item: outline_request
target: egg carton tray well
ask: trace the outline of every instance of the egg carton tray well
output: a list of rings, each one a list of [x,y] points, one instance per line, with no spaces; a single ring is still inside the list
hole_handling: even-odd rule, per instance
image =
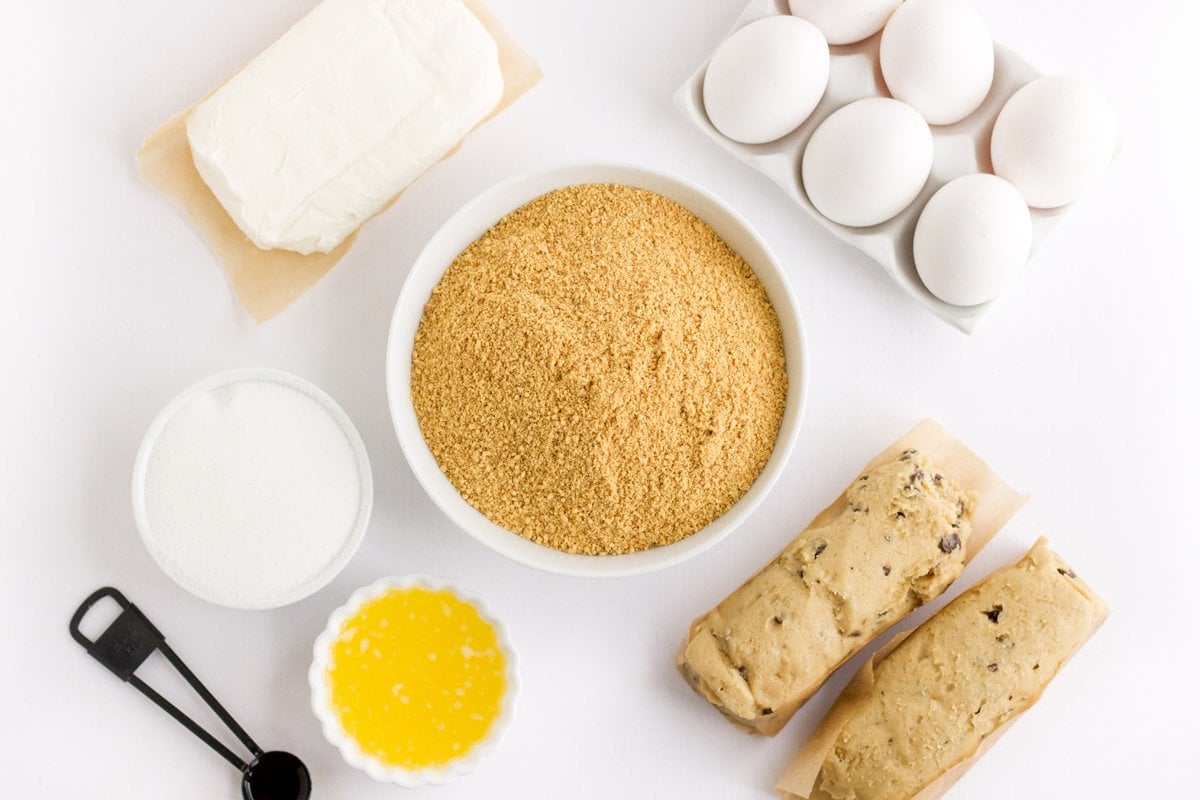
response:
[[[703,105],[703,82],[708,60],[675,92],[674,101],[690,120],[728,152],[772,179],[796,203],[836,237],[858,248],[878,263],[901,288],[945,322],[971,334],[998,299],[967,308],[942,302],[927,290],[919,278],[911,251],[916,222],[927,201],[941,186],[961,175],[978,172],[991,172],[990,145],[992,127],[1003,105],[1020,88],[1041,74],[1008,48],[995,45],[995,77],[987,97],[971,115],[953,125],[931,126],[935,151],[930,175],[918,197],[898,215],[881,224],[860,228],[843,226],[828,219],[815,209],[805,192],[800,175],[801,157],[813,132],[834,111],[854,101],[869,97],[890,97],[878,66],[881,34],[877,34],[859,43],[830,47],[831,63],[827,91],[808,119],[796,131],[770,143],[754,145],[741,144],[722,135],[709,121]],[[787,0],[752,0],[739,16],[729,34],[750,23],[769,16],[789,13]],[[1031,256],[1070,206],[1055,209],[1031,209],[1033,232]]]

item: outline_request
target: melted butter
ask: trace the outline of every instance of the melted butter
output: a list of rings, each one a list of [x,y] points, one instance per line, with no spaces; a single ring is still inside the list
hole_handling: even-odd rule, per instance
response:
[[[412,769],[440,766],[466,754],[485,737],[499,713],[505,689],[505,658],[499,646],[495,629],[471,606],[448,591],[414,588],[394,589],[365,603],[345,624],[332,649],[329,672],[333,708],[343,728],[366,753],[387,764]]]

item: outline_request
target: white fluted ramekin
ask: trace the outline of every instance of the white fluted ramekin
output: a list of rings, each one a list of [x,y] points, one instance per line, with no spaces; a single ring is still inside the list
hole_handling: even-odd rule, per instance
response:
[[[450,580],[421,574],[412,574],[400,577],[385,577],[353,593],[345,604],[332,613],[324,630],[314,642],[313,659],[308,675],[312,710],[321,723],[324,737],[338,749],[348,764],[365,772],[378,782],[393,783],[407,788],[444,784],[472,771],[493,751],[514,718],[516,699],[520,689],[517,654],[510,641],[505,625],[493,615],[479,597],[466,591]],[[498,644],[505,659],[505,690],[499,713],[485,736],[462,756],[440,767],[412,770],[384,763],[365,753],[354,739],[344,730],[333,709],[328,674],[332,649],[346,622],[368,602],[394,589],[406,589],[415,587],[432,591],[447,590],[460,600],[472,606],[495,631]]]

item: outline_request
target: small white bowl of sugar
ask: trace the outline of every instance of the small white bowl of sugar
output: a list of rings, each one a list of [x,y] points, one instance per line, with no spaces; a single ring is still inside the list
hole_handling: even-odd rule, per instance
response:
[[[323,587],[346,565],[361,543],[370,515],[373,496],[371,470],[364,445],[350,418],[332,398],[310,382],[278,369],[250,368],[219,373],[197,382],[172,400],[152,423],[140,447],[133,473],[133,506],[136,525],[151,556],[170,577],[194,595],[223,606],[246,609],[274,608],[296,602]]]

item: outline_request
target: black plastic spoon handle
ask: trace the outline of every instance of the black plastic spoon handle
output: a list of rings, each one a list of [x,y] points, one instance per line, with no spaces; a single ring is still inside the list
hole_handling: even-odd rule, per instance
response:
[[[135,675],[136,670],[156,650],[161,652],[192,688],[256,758],[264,752],[258,746],[166,643],[165,638],[140,610],[115,588],[104,587],[91,594],[74,613],[69,626],[72,637],[109,670],[143,694],[241,772],[246,773],[250,766],[178,708]],[[116,620],[94,641],[87,639],[80,630],[80,623],[96,602],[106,597],[113,599],[122,609]]]

